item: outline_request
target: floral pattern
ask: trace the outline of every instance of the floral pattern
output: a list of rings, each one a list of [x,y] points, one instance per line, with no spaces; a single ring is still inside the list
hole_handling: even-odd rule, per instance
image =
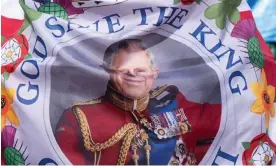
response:
[[[66,11],[68,15],[68,16],[77,14],[81,14],[84,13],[84,9],[80,8],[75,8],[72,4],[72,0],[53,0],[53,2],[58,4],[62,6]]]
[[[66,11],[63,7],[58,4],[50,2],[46,3],[42,5],[38,8],[38,11],[44,13],[51,15],[53,15],[62,19],[67,20],[68,20],[68,15]]]
[[[75,8],[72,4],[72,0],[53,0],[53,2],[52,2],[49,0],[33,0],[36,2],[40,3],[41,5],[38,10],[38,11],[49,14],[54,15],[58,17],[66,20],[70,19],[68,16],[80,14],[84,13],[84,9],[80,8]]]
[[[28,158],[27,149],[27,147],[23,148],[23,142],[21,143],[22,144],[18,143],[18,139],[15,138],[15,137],[17,130],[16,128],[10,125],[6,125],[8,126],[5,126],[1,134],[2,144],[3,150],[2,154],[3,154],[2,158],[4,159],[4,165],[28,165],[31,163],[26,163],[26,159]]]
[[[209,7],[206,9],[204,14],[206,18],[211,19],[215,19],[216,23],[216,26],[220,29],[224,29],[226,24],[226,19],[228,18],[231,23],[236,23],[240,18],[240,14],[237,8],[240,4],[241,4],[242,0],[221,0],[221,2],[213,5]]]
[[[185,5],[189,5],[193,3],[194,2],[196,1],[194,0],[181,0],[181,3]]]
[[[268,130],[269,126],[270,117],[275,117],[275,110],[273,102],[275,97],[275,87],[272,86],[267,84],[266,76],[264,70],[262,70],[262,81],[261,83],[255,82],[250,85],[250,87],[257,99],[254,102],[251,108],[251,112],[258,114],[265,114],[265,121],[266,127]]]
[[[174,0],[174,4],[176,4],[180,2],[184,5],[190,5],[195,2],[198,4],[201,4],[199,3],[203,0]]]
[[[257,28],[253,18],[251,19],[245,19],[238,22],[233,29],[232,33],[231,31],[231,36],[241,39],[246,40],[242,42],[245,46],[243,47],[246,48],[246,51],[242,51],[248,53],[249,58],[250,62],[254,67],[261,68],[264,66],[264,56],[260,48],[260,43],[258,38],[257,37]]]
[[[271,147],[270,146],[268,142],[263,142],[265,143],[260,142],[260,145],[256,147],[254,151],[253,152],[252,157],[252,161],[254,164],[255,165],[268,165],[274,156],[275,154]]]
[[[19,121],[17,116],[12,106],[13,102],[13,99],[15,95],[15,90],[10,88],[6,89],[3,87],[3,83],[1,86],[1,131],[2,131],[6,123],[7,118],[9,120],[11,124],[18,126],[19,125]]]
[[[254,36],[258,39],[259,44],[258,44],[263,56],[263,58],[262,57],[258,57],[263,59],[264,59],[264,62],[263,66],[258,66],[265,70],[268,85],[269,84],[275,87],[276,87],[276,66],[274,62],[274,59],[273,54],[272,54],[270,49],[262,37],[259,31],[256,28],[256,32]],[[240,16],[241,18],[238,22],[237,24],[245,20],[248,20],[253,19],[253,16],[250,10],[246,11],[240,12]],[[276,102],[276,98],[274,98],[274,102]],[[249,63],[254,63],[253,61]],[[250,30],[248,29],[248,31],[252,31]],[[257,65],[256,67],[258,67]],[[255,64],[256,66],[256,63]]]
[[[1,53],[1,74],[5,73],[3,72],[11,73],[15,71],[15,70],[18,66],[24,59],[24,56],[27,55],[28,51],[28,42],[25,36],[23,35],[17,35],[13,37],[6,40],[1,44],[2,48]]]
[[[20,20],[4,17],[6,16],[1,16],[1,21],[3,21],[4,25],[1,30],[2,35],[1,38],[1,48],[2,46],[1,55],[1,73],[6,81],[9,77],[11,75],[9,74],[14,72],[19,65],[23,60],[31,57],[31,56],[28,52],[29,46],[28,42],[25,36],[21,33],[29,26],[31,22],[40,18],[41,14],[40,12],[35,11],[31,9],[25,5],[23,0],[19,0],[20,7],[24,10],[25,14],[25,18],[27,15],[28,19]]]
[[[276,146],[271,140],[268,136],[267,134],[263,133],[253,138],[251,142],[243,142],[242,144],[245,150],[243,153],[242,157],[242,161],[244,165],[271,165],[272,159],[275,156]]]
[[[1,16],[1,22],[5,24],[0,25],[2,26],[1,29],[1,35],[5,37],[10,37],[16,34],[20,28],[23,24],[24,20],[13,19],[5,17],[6,16]]]

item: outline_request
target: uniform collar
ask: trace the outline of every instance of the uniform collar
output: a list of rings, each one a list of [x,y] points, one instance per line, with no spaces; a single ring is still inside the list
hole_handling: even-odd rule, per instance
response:
[[[149,95],[146,96],[140,99],[136,100],[131,99],[121,94],[109,84],[108,83],[106,94],[106,96],[112,103],[113,104],[122,109],[126,111],[128,111],[132,112],[137,111],[140,113],[142,113],[147,108],[149,101]]]

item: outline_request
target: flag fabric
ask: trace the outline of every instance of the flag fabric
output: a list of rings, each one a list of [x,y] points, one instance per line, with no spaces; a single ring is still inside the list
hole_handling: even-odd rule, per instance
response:
[[[18,0],[12,1],[2,0],[1,23],[1,163],[7,165],[70,165],[203,165],[276,165],[276,120],[275,115],[276,59],[265,42],[257,27],[250,8],[245,0],[167,0],[161,1],[129,0]],[[271,19],[266,14],[262,20]],[[267,34],[265,37],[274,38]]]

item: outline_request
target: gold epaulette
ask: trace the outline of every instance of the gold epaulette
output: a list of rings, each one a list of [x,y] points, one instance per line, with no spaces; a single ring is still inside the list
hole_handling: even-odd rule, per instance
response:
[[[151,92],[150,97],[150,98],[154,98],[159,95],[165,90],[167,89],[168,85],[163,85],[165,86],[158,87]]]
[[[102,99],[101,98],[97,98],[92,100],[81,102],[77,102],[73,104],[70,106],[68,107],[71,108],[75,106],[87,105],[91,105],[101,103]]]

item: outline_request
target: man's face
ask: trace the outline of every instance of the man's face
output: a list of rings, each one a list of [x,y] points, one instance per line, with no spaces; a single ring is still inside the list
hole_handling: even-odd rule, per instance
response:
[[[114,88],[123,95],[132,99],[140,99],[148,94],[152,86],[154,80],[157,76],[159,70],[152,68],[152,65],[150,61],[150,58],[145,51],[133,52],[128,52],[122,49],[118,51],[118,52],[113,58],[111,66],[111,69],[117,71],[111,74],[111,82]]]

